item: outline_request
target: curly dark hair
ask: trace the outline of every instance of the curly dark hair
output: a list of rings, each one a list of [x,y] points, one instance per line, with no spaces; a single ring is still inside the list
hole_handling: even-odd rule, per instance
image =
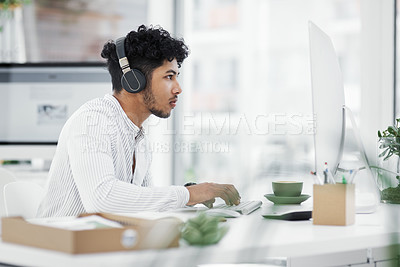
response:
[[[146,77],[147,81],[151,80],[152,72],[157,68],[163,65],[165,60],[172,61],[176,58],[179,68],[190,52],[183,39],[178,39],[174,38],[165,30],[159,26],[155,27],[151,26],[147,27],[144,25],[139,26],[137,31],[131,31],[126,35],[125,44],[125,53],[128,59],[131,69],[135,68],[143,72]],[[121,80],[122,72],[116,51],[116,46],[114,41],[111,40],[104,44],[101,56],[107,60],[107,66],[112,80],[113,90],[119,93],[122,89]],[[146,88],[151,84],[148,82]]]

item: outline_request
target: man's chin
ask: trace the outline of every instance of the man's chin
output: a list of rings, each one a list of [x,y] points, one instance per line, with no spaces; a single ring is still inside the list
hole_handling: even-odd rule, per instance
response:
[[[171,113],[172,112],[168,112],[168,113],[157,110],[151,110],[152,114],[157,117],[162,118],[166,118],[170,117]]]

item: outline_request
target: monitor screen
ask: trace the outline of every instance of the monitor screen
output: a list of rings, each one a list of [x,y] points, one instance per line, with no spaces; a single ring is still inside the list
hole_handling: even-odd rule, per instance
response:
[[[36,146],[51,145],[55,146],[62,128],[66,121],[81,105],[90,100],[112,92],[111,78],[105,67],[98,64],[98,66],[55,66],[4,65],[0,67],[0,146],[27,146],[21,151],[26,153]],[[7,156],[0,152],[0,159],[10,158],[10,152],[17,151],[8,149]],[[13,157],[20,158],[24,156],[14,155]]]
[[[326,34],[313,23],[309,22],[310,57],[312,89],[313,112],[315,125],[314,139],[315,151],[315,172],[323,178],[324,163],[327,162],[333,174],[335,174],[342,157],[345,131],[345,119],[344,108],[345,102],[342,76],[337,56],[330,37]]]

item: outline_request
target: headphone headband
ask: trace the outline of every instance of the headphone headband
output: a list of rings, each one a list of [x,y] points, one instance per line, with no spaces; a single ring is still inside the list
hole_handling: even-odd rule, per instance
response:
[[[131,69],[127,58],[125,54],[125,37],[121,37],[116,40],[116,52],[119,60],[119,64],[122,70],[123,74],[121,80],[121,84],[123,88],[127,91],[131,93],[135,93],[139,92],[145,88],[146,84],[146,79],[144,74],[140,70],[136,69]]]
[[[124,74],[129,71],[131,70],[129,64],[128,60],[125,54],[125,50],[124,45],[125,41],[125,37],[121,37],[116,40],[116,49],[117,55],[119,59],[119,63],[121,67]]]

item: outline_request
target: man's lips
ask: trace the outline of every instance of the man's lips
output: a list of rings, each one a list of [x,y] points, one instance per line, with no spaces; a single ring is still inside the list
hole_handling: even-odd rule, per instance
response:
[[[175,107],[178,100],[176,99],[174,99],[170,101],[169,104],[174,108]]]

